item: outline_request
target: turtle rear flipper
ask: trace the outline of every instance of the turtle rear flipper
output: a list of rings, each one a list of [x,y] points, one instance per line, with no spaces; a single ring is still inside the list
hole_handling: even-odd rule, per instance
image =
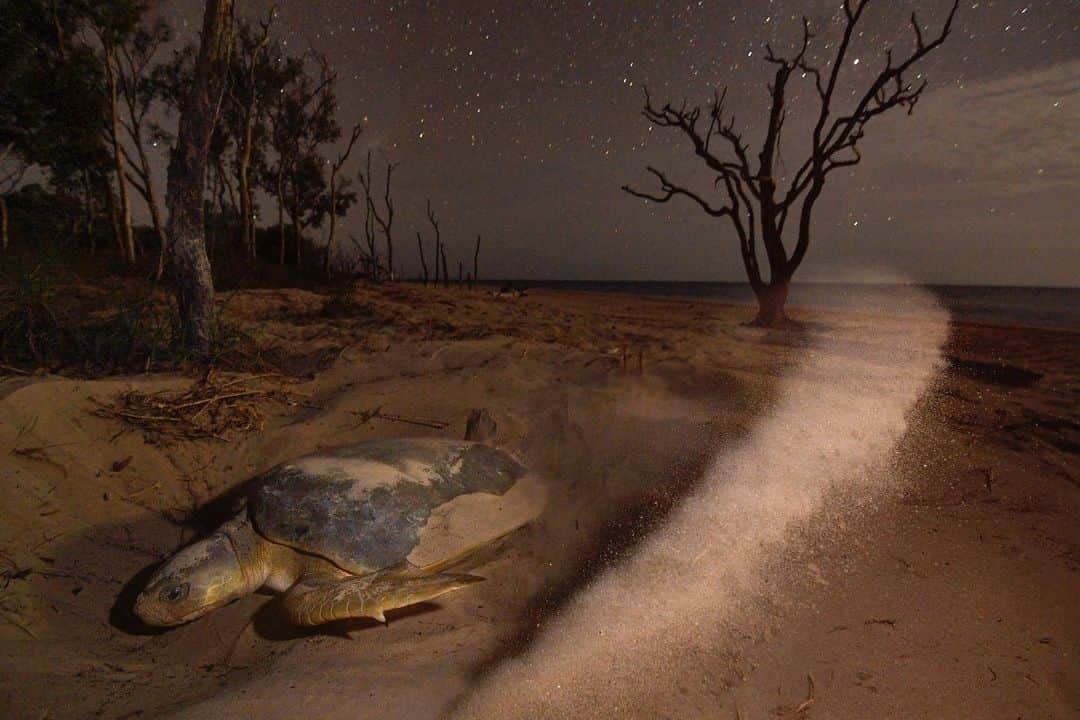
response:
[[[449,592],[482,581],[481,577],[466,574],[432,573],[418,567],[403,563],[365,576],[345,576],[314,574],[305,575],[287,591],[283,599],[284,607],[289,618],[297,625],[314,626],[342,619],[367,617],[386,623],[385,611],[427,601]]]

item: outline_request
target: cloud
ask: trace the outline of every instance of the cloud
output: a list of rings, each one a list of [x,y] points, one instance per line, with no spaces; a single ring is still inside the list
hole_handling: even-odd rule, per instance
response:
[[[1069,62],[1031,72],[930,92],[921,100],[912,118],[893,116],[868,135],[868,158],[875,158],[873,164],[895,176],[909,174],[921,184],[910,191],[925,192],[925,183],[976,183],[985,191],[1007,194],[1045,190],[1063,184],[1076,184],[1080,151],[1080,62]]]

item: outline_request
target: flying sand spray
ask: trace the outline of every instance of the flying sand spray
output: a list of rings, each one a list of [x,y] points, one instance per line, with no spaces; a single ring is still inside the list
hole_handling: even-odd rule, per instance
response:
[[[708,658],[722,651],[731,627],[753,622],[755,599],[770,580],[763,569],[781,547],[789,530],[822,509],[827,493],[840,490],[845,496],[871,500],[890,483],[888,464],[908,425],[908,416],[934,376],[947,331],[948,315],[926,291],[912,287],[904,309],[914,319],[901,322],[866,320],[857,332],[816,329],[798,364],[782,378],[777,402],[743,441],[713,460],[698,486],[636,552],[595,579],[547,622],[526,654],[504,661],[486,675],[453,713],[453,718],[710,717],[708,703],[693,707],[694,690],[709,689]]]

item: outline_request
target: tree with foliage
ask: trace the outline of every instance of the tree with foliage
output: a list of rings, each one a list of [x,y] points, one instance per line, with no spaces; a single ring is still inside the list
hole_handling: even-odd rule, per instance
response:
[[[749,149],[725,109],[726,90],[717,92],[708,108],[654,104],[646,89],[643,115],[655,126],[675,129],[689,140],[696,156],[716,175],[716,185],[723,186],[727,198],[719,205],[709,201],[705,196],[672,181],[662,170],[647,168],[660,184],[659,193],[640,192],[624,185],[625,192],[662,204],[677,196],[691,199],[710,216],[729,219],[737,233],[744,267],[760,307],[754,325],[773,326],[786,322],[784,308],[793,275],[801,264],[809,246],[812,213],[829,174],[838,169],[853,166],[862,159],[857,146],[871,120],[899,107],[911,113],[927,84],[912,82],[909,75],[914,66],[943,43],[949,34],[959,1],[954,1],[940,32],[928,40],[915,14],[911,18],[915,47],[898,61],[889,48],[883,67],[861,93],[853,91],[854,106],[840,111],[835,107],[845,94],[837,92],[841,70],[845,66],[852,39],[862,34],[857,27],[871,0],[843,0],[844,26],[830,66],[821,68],[814,66],[807,57],[813,38],[809,21],[804,18],[801,46],[792,57],[779,56],[768,45],[765,60],[777,68],[769,88],[771,99],[765,134],[754,168]],[[787,111],[788,82],[796,72],[813,82],[819,104],[810,140],[810,156],[800,165],[784,191],[777,186],[781,138]],[[798,216],[794,248],[790,253],[783,239],[788,216]],[[768,263],[769,277],[766,281],[757,254],[759,237]]]
[[[172,39],[171,28],[161,20],[149,26],[139,25],[119,48],[117,63],[120,92],[125,107],[120,122],[136,152],[134,159],[123,145],[132,173],[126,178],[143,198],[151,217],[152,224],[159,248],[156,276],[159,280],[163,273],[168,247],[160,200],[154,178],[148,145],[156,146],[158,142],[152,133],[152,125],[149,118],[159,96],[158,88],[153,79],[154,62],[160,48]]]
[[[87,24],[95,37],[101,52],[101,62],[107,82],[107,90],[104,119],[102,126],[111,152],[115,179],[117,224],[119,231],[118,244],[122,253],[130,265],[136,263],[136,251],[132,218],[130,196],[128,190],[128,167],[129,160],[124,147],[121,95],[122,71],[119,58],[124,47],[135,42],[135,36],[139,33],[142,17],[147,8],[144,2],[129,0],[114,0],[106,3],[87,3]]]
[[[103,73],[96,51],[81,38],[88,21],[87,7],[80,3],[60,3],[47,0],[6,0],[0,4],[0,171],[9,178],[8,192],[18,185],[19,168],[36,167],[47,175],[51,186],[61,193],[82,197],[84,212],[83,231],[93,249],[95,224],[103,206],[113,202],[109,192],[110,156],[103,139],[101,119],[106,115]]]
[[[242,22],[238,24],[232,56],[227,100],[223,113],[223,128],[236,140],[235,173],[237,181],[241,230],[241,243],[247,257],[253,261],[256,255],[255,234],[257,216],[252,185],[252,167],[262,163],[267,139],[267,108],[271,107],[280,89],[278,80],[283,73],[271,64],[281,53],[270,54],[270,32],[275,14],[272,10],[266,20],[260,22],[258,31],[248,23]]]
[[[279,69],[282,74],[278,79],[280,89],[275,103],[270,112],[270,142],[275,154],[275,159],[262,170],[262,184],[265,190],[276,198],[280,246],[279,263],[285,264],[286,233],[285,220],[286,211],[293,221],[296,259],[298,267],[301,259],[302,229],[295,221],[304,220],[307,227],[322,219],[318,211],[325,185],[320,166],[319,147],[337,140],[342,134],[334,116],[337,103],[335,89],[336,75],[324,58],[313,53],[310,57],[283,63]],[[317,80],[306,74],[306,60],[313,60],[320,67]]]

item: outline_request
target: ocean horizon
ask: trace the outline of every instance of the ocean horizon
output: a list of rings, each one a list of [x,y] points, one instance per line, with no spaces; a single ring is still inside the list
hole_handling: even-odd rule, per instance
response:
[[[793,283],[788,302],[788,307],[822,310],[857,308],[862,311],[889,314],[905,314],[905,289],[913,286],[923,288],[933,293],[957,321],[1003,325],[1080,330],[1080,287],[1005,286],[1001,285],[955,285],[908,283],[848,283],[807,281]],[[484,283],[488,285],[512,284],[516,287],[677,298],[693,298],[715,300],[731,304],[753,306],[756,301],[748,284],[744,282],[677,281],[600,281],[517,279]]]

